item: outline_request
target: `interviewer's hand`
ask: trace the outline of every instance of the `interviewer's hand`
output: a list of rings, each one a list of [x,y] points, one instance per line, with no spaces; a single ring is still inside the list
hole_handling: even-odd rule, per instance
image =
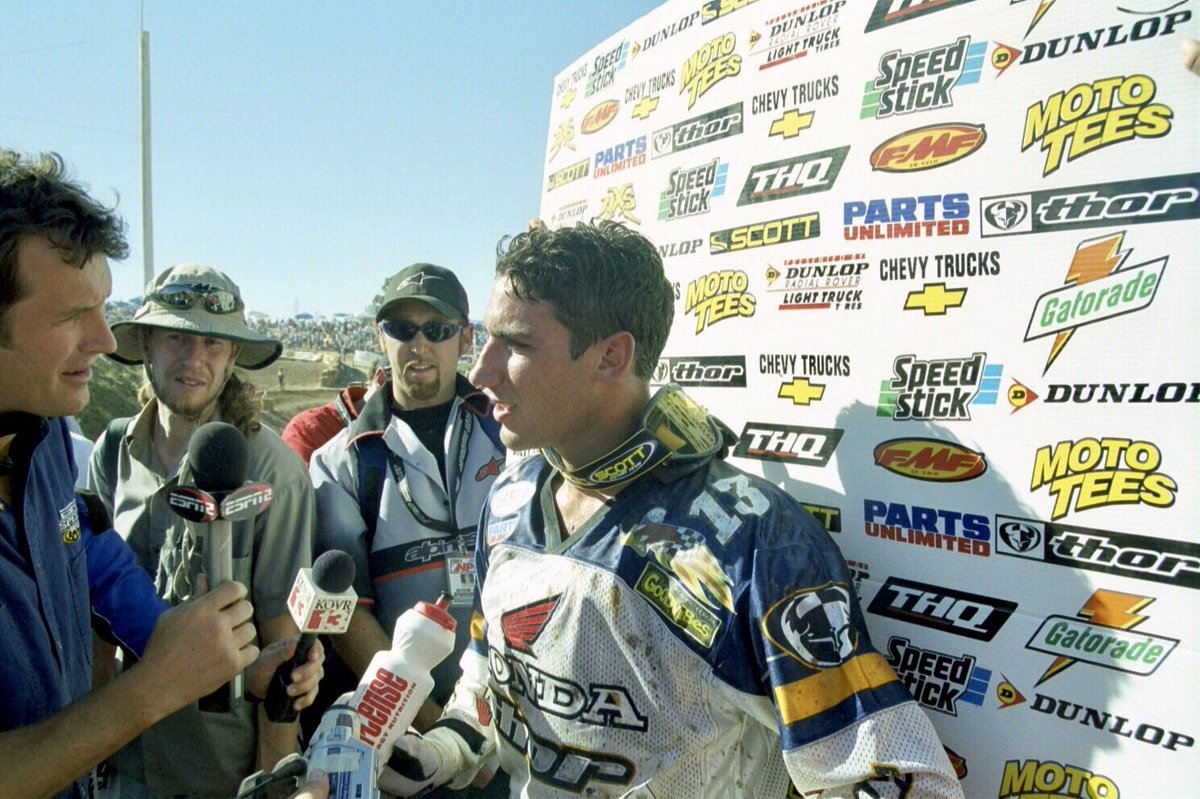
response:
[[[256,635],[252,621],[253,607],[245,598],[247,591],[239,582],[227,581],[199,598],[168,610],[159,617],[142,658],[130,673],[136,673],[144,684],[142,695],[164,716],[214,691],[253,663],[260,653],[254,642]]]
[[[319,771],[315,771],[309,776],[309,781],[288,799],[327,799],[329,792],[329,785],[328,776],[323,772]]]
[[[248,692],[256,697],[265,697],[277,667],[291,659],[299,639],[294,636],[275,641],[262,649],[257,659],[246,672],[245,681]],[[292,707],[298,711],[311,705],[315,699],[320,679],[323,677],[324,647],[318,638],[310,648],[305,663],[291,672],[287,694],[293,698]]]

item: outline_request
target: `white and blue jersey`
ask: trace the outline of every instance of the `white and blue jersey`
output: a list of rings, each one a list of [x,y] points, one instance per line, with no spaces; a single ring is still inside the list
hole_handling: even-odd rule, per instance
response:
[[[628,486],[573,535],[565,536],[558,523],[551,484],[555,471],[538,455],[516,463],[494,484],[479,527],[477,617],[452,713],[493,727],[502,767],[510,773],[513,797],[603,796],[682,797],[779,797],[820,789],[824,796],[962,797],[962,793],[932,726],[871,642],[841,554],[823,529],[798,503],[775,487],[715,459],[661,467]],[[490,716],[476,698],[491,695]]]

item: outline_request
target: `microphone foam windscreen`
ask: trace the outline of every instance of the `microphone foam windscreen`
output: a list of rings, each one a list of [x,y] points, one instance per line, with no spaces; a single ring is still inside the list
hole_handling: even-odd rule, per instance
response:
[[[346,552],[339,550],[331,550],[324,553],[317,558],[312,567],[312,578],[317,587],[324,591],[331,593],[341,593],[351,586],[355,576],[356,568],[353,558]]]
[[[232,491],[242,486],[245,478],[248,453],[248,445],[245,438],[237,428],[222,422],[210,422],[199,427],[190,440],[188,450],[188,462],[198,488],[210,492]]]

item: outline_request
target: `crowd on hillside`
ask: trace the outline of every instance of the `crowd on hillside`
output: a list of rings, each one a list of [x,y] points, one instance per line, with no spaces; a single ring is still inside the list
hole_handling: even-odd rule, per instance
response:
[[[296,318],[276,319],[253,314],[247,322],[259,333],[282,341],[285,350],[301,350],[335,352],[347,354],[359,350],[378,351],[378,337],[372,318],[343,316],[333,319]],[[136,305],[109,302],[106,306],[106,316],[110,324],[132,318]]]

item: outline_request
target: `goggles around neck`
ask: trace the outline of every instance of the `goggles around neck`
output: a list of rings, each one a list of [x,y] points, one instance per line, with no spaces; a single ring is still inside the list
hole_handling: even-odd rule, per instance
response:
[[[463,329],[463,325],[454,323],[430,321],[420,325],[406,320],[384,320],[380,323],[385,335],[404,343],[410,342],[420,332],[430,343],[440,343],[453,337]]]
[[[678,385],[669,384],[662,387],[651,399],[642,416],[640,429],[608,454],[578,469],[569,469],[553,449],[542,449],[542,456],[571,483],[585,489],[599,490],[619,488],[649,473],[669,459],[710,457],[718,453],[724,442],[721,426],[705,409],[685,394]]]
[[[241,300],[236,293],[205,284],[172,283],[149,295],[151,299],[170,308],[178,310],[190,309],[199,302],[202,308],[212,314],[224,314],[236,312],[244,308]]]

